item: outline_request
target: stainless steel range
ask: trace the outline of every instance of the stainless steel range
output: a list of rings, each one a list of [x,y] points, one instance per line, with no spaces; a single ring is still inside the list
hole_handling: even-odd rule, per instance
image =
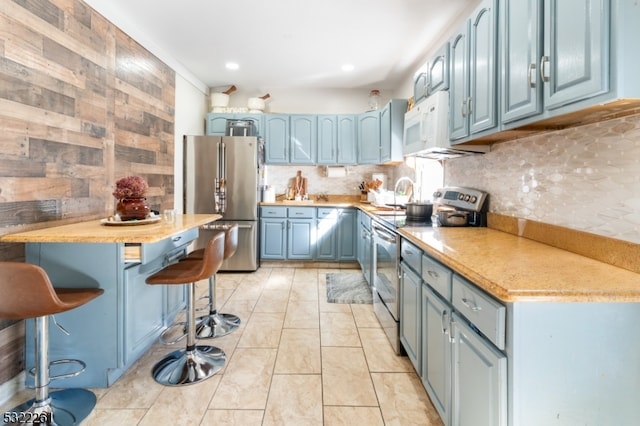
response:
[[[417,221],[409,220],[402,210],[382,212],[372,218],[371,226],[373,237],[373,281],[372,286],[374,311],[390,342],[396,353],[400,354],[404,353],[399,337],[400,261],[400,238],[397,232],[397,228],[412,227],[453,226],[441,223],[439,217],[440,212],[452,221],[457,220],[458,226],[486,226],[486,202],[488,195],[484,192],[470,188],[452,187],[438,189],[434,194],[434,214],[430,220]],[[458,216],[462,217],[461,221]]]

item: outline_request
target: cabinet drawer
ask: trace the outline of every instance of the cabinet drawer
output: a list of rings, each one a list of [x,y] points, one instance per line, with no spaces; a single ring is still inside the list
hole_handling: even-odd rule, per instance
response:
[[[422,251],[418,248],[403,238],[401,241],[401,257],[402,261],[409,265],[411,268],[419,274],[421,271],[421,261]]]
[[[315,208],[301,207],[288,207],[288,213],[287,217],[292,218],[315,218]]]
[[[494,344],[500,349],[505,349],[505,331],[506,307],[469,282],[457,275],[453,275],[453,306],[458,311],[467,319],[483,334]]]
[[[141,263],[147,263],[152,261],[158,257],[167,255],[170,252],[181,246],[185,246],[198,237],[198,228],[193,228],[179,234],[155,243],[148,244],[144,243],[141,246]]]
[[[267,206],[269,207],[261,207],[261,217],[280,217],[282,218],[287,217],[287,207],[286,207]]]
[[[438,293],[442,297],[449,302],[451,302],[452,286],[452,278],[453,274],[451,270],[426,255],[422,255],[422,279]]]
[[[320,219],[332,217],[332,218],[337,219],[339,212],[339,210],[335,208],[318,208],[317,211],[317,217]]]

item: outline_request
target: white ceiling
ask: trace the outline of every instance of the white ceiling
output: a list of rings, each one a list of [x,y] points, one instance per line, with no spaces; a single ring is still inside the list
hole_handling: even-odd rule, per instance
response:
[[[189,73],[207,87],[222,87],[234,84],[240,88],[267,92],[272,89],[349,89],[368,88],[393,89],[426,61],[426,55],[441,43],[443,37],[451,33],[452,26],[477,0],[232,0],[83,0],[168,64]],[[227,61],[237,62],[241,68],[230,72],[224,66]],[[351,73],[344,73],[340,67],[347,62],[355,67]]]

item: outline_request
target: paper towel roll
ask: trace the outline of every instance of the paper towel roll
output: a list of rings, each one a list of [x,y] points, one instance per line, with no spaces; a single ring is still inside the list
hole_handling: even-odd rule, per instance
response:
[[[345,177],[346,175],[346,168],[341,166],[331,167],[327,166],[326,169],[326,177]]]
[[[263,202],[275,202],[275,188],[270,186],[265,186],[263,189]]]

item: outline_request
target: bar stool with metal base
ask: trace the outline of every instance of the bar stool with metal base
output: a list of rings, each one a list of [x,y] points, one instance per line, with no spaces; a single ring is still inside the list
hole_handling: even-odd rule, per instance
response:
[[[209,313],[196,319],[197,323],[196,330],[196,337],[200,339],[219,337],[226,335],[238,329],[241,322],[240,318],[236,315],[225,313],[218,313],[216,308],[215,297],[215,287],[216,273],[209,278],[208,305]],[[235,254],[238,244],[238,224],[233,224],[228,226],[224,230],[225,239],[224,256],[224,261]],[[204,252],[203,248],[192,252],[182,261],[201,260]]]
[[[215,235],[208,243],[203,252],[203,257],[201,261],[180,262],[169,265],[146,279],[147,284],[187,285],[186,328],[187,343],[186,348],[172,352],[156,363],[152,370],[152,375],[158,383],[169,386],[187,385],[198,382],[210,377],[222,369],[226,361],[226,354],[219,348],[212,346],[196,345],[195,330],[195,283],[211,276],[217,272],[222,264],[224,256],[224,232]]]
[[[35,398],[22,404],[8,412],[9,420],[18,424],[32,424],[77,425],[90,414],[96,403],[96,395],[85,389],[64,389],[49,393],[50,379],[71,377],[81,373],[86,365],[82,361],[69,359],[49,362],[49,316],[71,310],[87,303],[103,293],[103,289],[91,288],[54,288],[44,270],[37,265],[15,262],[0,262],[0,318],[13,319],[35,319],[35,368],[33,373],[35,377]],[[50,364],[77,363],[83,367],[80,371],[52,377],[49,373]],[[10,418],[14,413],[18,417]]]

